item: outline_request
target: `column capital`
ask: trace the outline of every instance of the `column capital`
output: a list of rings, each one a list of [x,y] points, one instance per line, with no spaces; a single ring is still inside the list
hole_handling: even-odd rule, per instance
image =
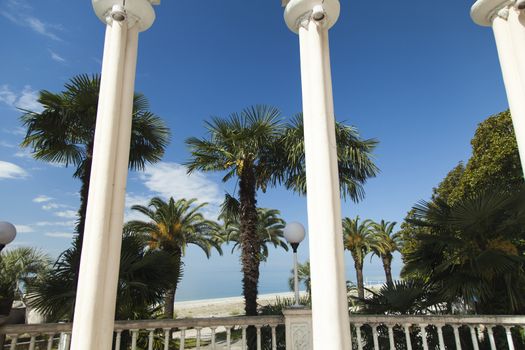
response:
[[[113,20],[112,13],[117,6],[127,19],[130,27],[137,24],[140,32],[144,31],[150,28],[156,18],[154,8],[153,10],[153,5],[159,5],[161,0],[92,0],[92,4],[97,17],[105,24],[110,24]]]
[[[282,0],[282,4],[285,8],[284,15],[285,21],[289,29],[297,34],[300,27],[312,19],[324,23],[329,30],[337,21],[340,13],[340,5],[339,0]]]
[[[471,17],[476,24],[483,26],[492,26],[493,19],[497,16],[501,17],[505,19],[508,14],[508,9],[516,4],[518,0],[477,0],[475,4],[471,7]]]

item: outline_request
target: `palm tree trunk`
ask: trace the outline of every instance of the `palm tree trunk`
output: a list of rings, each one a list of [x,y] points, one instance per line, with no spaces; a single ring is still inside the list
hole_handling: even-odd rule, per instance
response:
[[[79,240],[80,248],[82,247],[83,238],[85,227],[86,216],[88,200],[90,180],[91,171],[92,163],[92,159],[90,155],[88,155],[82,166],[83,168],[79,177],[81,181],[80,198],[80,206],[78,212],[78,218],[77,225],[75,229],[79,236]]]
[[[167,319],[173,319],[175,314],[174,313],[174,305],[177,288],[181,277],[182,265],[182,252],[180,249],[176,249],[172,254],[173,254],[175,261],[175,269],[174,273],[177,274],[174,285],[167,291],[164,300],[164,317]]]
[[[391,268],[392,258],[393,260],[392,254],[387,254],[382,256],[381,256],[385,273],[386,279],[387,284],[393,284],[393,281]]]
[[[364,299],[364,288],[363,269],[363,263],[358,261],[355,261],[355,265],[357,281],[358,295],[359,298]]]
[[[257,219],[255,181],[255,174],[252,166],[245,164],[240,181],[240,187],[239,191],[240,199],[240,236],[242,253],[241,258],[243,277],[243,292],[245,300],[245,312],[247,316],[257,316],[257,303],[258,287],[260,256],[259,258],[260,244],[256,231]]]

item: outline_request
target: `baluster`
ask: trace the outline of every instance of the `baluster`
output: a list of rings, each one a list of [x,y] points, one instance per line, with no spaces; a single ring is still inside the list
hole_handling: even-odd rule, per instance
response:
[[[135,329],[131,330],[130,330],[132,334],[132,339],[131,350],[136,350],[137,348],[137,342],[138,334],[139,330]]]
[[[388,329],[389,340],[390,350],[394,350],[396,349],[395,346],[394,334],[393,329],[394,325],[387,325]]]
[[[442,324],[436,324],[437,332],[438,332],[439,346],[440,350],[445,350],[444,340],[443,336],[442,327],[446,326]]]
[[[30,341],[29,350],[35,350],[36,335],[32,334],[30,336]]]
[[[353,350],[353,330],[352,332],[353,325],[350,319],[350,328],[349,326],[350,330],[350,350]]]
[[[50,333],[46,335],[48,336],[47,346],[47,350],[52,350],[54,337],[55,334],[54,333]]]
[[[410,333],[410,324],[405,324],[404,327],[406,343],[407,350],[412,350],[411,338]]]
[[[169,350],[170,338],[171,328],[164,328],[164,350]]]
[[[247,327],[245,326],[243,326],[242,329],[242,350],[246,350],[247,349],[246,342],[246,331]]]
[[[216,346],[215,342],[216,344],[215,334],[216,328],[214,327],[209,328],[211,329],[211,350],[216,350]]]
[[[277,346],[276,333],[276,326],[271,326],[272,340],[272,350],[277,350]]]
[[[115,350],[120,350],[121,340],[121,336],[122,330],[118,330],[117,332],[116,330],[115,348]],[[52,349],[47,349],[50,350]]]
[[[420,324],[421,333],[423,348],[425,350],[429,350],[428,347],[427,335],[426,330],[426,324]]]
[[[506,334],[508,345],[509,350],[515,350],[514,345],[511,330],[512,326],[505,326]]]
[[[471,338],[474,350],[479,350],[478,339],[477,335],[476,334],[476,329],[474,325],[469,325],[470,330],[471,334]]]
[[[361,324],[355,324],[356,329],[356,333],[358,346],[358,350],[363,350],[363,346],[361,336]]]
[[[488,332],[491,349],[492,350],[497,350],[496,347],[495,341],[493,333],[492,325],[488,325],[487,328],[487,332]]]
[[[196,349],[199,350],[200,350],[201,346],[200,344],[201,340],[201,328],[199,327],[197,328],[196,329]]]
[[[66,340],[65,345],[65,349],[63,350],[68,350],[70,349],[71,339],[71,333],[65,333],[65,338]]]
[[[227,326],[226,327],[226,340],[227,350],[231,350],[231,327]]]
[[[182,350],[186,349],[185,348],[185,346],[186,330],[188,328],[183,327],[181,329],[180,345],[179,349]]]
[[[459,325],[453,325],[454,334],[456,347],[457,350],[461,350],[461,343],[459,333]]]
[[[148,332],[149,330],[148,341],[148,350],[153,350],[154,336],[154,329],[147,329]]]
[[[372,330],[373,338],[374,350],[379,350],[378,336],[377,329],[378,324],[370,324],[370,326]]]
[[[18,339],[18,335],[11,335],[10,338],[11,336],[10,350],[16,350],[17,343]]]
[[[261,326],[256,326],[257,342],[257,350],[262,350],[261,341]]]

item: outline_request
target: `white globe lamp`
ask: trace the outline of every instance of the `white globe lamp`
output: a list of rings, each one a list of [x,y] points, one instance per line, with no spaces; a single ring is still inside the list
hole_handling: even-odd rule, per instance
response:
[[[16,227],[12,224],[8,222],[4,222],[0,221],[0,251],[8,244],[12,242],[15,239],[16,235]]]
[[[287,241],[291,246],[293,250],[294,274],[294,282],[295,302],[294,307],[301,307],[299,300],[299,291],[298,272],[297,249],[299,245],[304,239],[306,235],[305,229],[303,225],[297,222],[293,222],[288,224],[284,229],[284,236]]]

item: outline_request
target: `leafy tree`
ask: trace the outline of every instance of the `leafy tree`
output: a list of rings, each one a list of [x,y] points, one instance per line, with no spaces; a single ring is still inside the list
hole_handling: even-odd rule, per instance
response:
[[[525,187],[511,195],[505,189],[489,188],[470,195],[451,205],[438,198],[432,202],[422,202],[414,208],[414,218],[410,221],[418,227],[425,227],[430,232],[417,235],[418,245],[415,250],[406,256],[406,271],[418,273],[426,277],[429,282],[439,286],[442,298],[450,303],[457,302],[463,303],[467,309],[471,309],[479,313],[492,313],[503,314],[523,312],[525,308],[524,290],[525,284],[525,276],[523,272],[525,248],[522,241],[525,234]]]
[[[524,173],[520,161],[516,139],[511,116],[510,111],[506,111],[492,116],[480,123],[471,142],[472,148],[472,154],[465,168],[465,170],[458,185],[450,194],[452,203],[462,198],[463,196],[472,194],[483,188],[498,186],[500,188],[510,192],[520,187],[524,182]]]
[[[382,220],[380,223],[372,222],[371,225],[372,233],[375,243],[372,247],[372,252],[381,258],[386,278],[387,284],[391,284],[393,283],[391,266],[394,252],[398,251],[401,244],[401,240],[398,234],[393,232],[396,222],[390,222]]]
[[[34,158],[45,161],[75,167],[74,177],[81,180],[80,201],[76,231],[79,235],[81,245],[84,229],[94,144],[94,137],[100,85],[100,76],[79,75],[72,78],[69,83],[65,84],[65,91],[54,93],[45,90],[41,91],[38,101],[45,108],[41,113],[28,111],[20,118],[23,124],[27,129],[27,133],[20,146],[30,148]],[[154,163],[160,160],[169,141],[169,130],[161,119],[149,111],[149,105],[146,96],[136,93],[133,100],[132,131],[129,165],[131,170],[142,170],[147,163]]]
[[[288,188],[300,193],[305,193],[306,189],[302,119],[298,116],[285,126],[281,121],[280,112],[275,108],[268,106],[254,106],[237,113],[231,114],[227,119],[215,118],[206,124],[208,131],[208,139],[191,138],[186,141],[192,154],[192,160],[187,164],[190,172],[197,170],[226,172],[223,182],[237,176],[239,183],[238,197],[240,204],[240,240],[243,277],[243,288],[246,315],[256,315],[260,257],[260,244],[257,233],[257,217],[256,196],[257,190],[266,190],[269,185],[283,184]],[[377,169],[373,163],[370,154],[377,143],[372,140],[361,140],[356,129],[337,123],[337,132],[338,152],[342,193],[357,199],[363,197],[362,186],[367,178],[375,176]]]
[[[343,218],[343,223],[344,247],[351,253],[356,271],[357,278],[358,298],[364,298],[364,286],[363,269],[365,256],[373,250],[373,249],[378,247],[378,245],[374,238],[371,226],[371,220],[365,220],[361,223],[358,215],[355,219],[347,218]]]
[[[165,252],[147,249],[145,243],[140,237],[124,235],[122,243],[119,278],[117,295],[116,320],[148,319],[152,317],[166,292],[174,282],[175,276],[172,271],[176,268],[176,263],[171,255]],[[76,293],[76,272],[78,268],[80,251],[78,243],[61,254],[53,268],[43,279],[32,285],[28,292],[27,300],[30,305],[47,317],[49,321],[72,320]]]
[[[220,229],[218,223],[205,219],[201,211],[206,204],[195,205],[196,199],[187,200],[181,199],[176,201],[171,197],[167,202],[155,196],[150,202],[148,206],[134,205],[131,209],[137,211],[146,216],[150,221],[133,220],[126,224],[126,231],[142,235],[151,249],[163,251],[171,255],[175,264],[175,269],[169,273],[174,275],[173,281],[165,296],[164,305],[166,318],[173,319],[174,315],[174,301],[178,283],[182,277],[183,265],[182,259],[185,253],[186,247],[191,244],[195,245],[202,249],[209,259],[213,247],[221,254],[223,253],[220,247],[221,241],[219,234]]]

